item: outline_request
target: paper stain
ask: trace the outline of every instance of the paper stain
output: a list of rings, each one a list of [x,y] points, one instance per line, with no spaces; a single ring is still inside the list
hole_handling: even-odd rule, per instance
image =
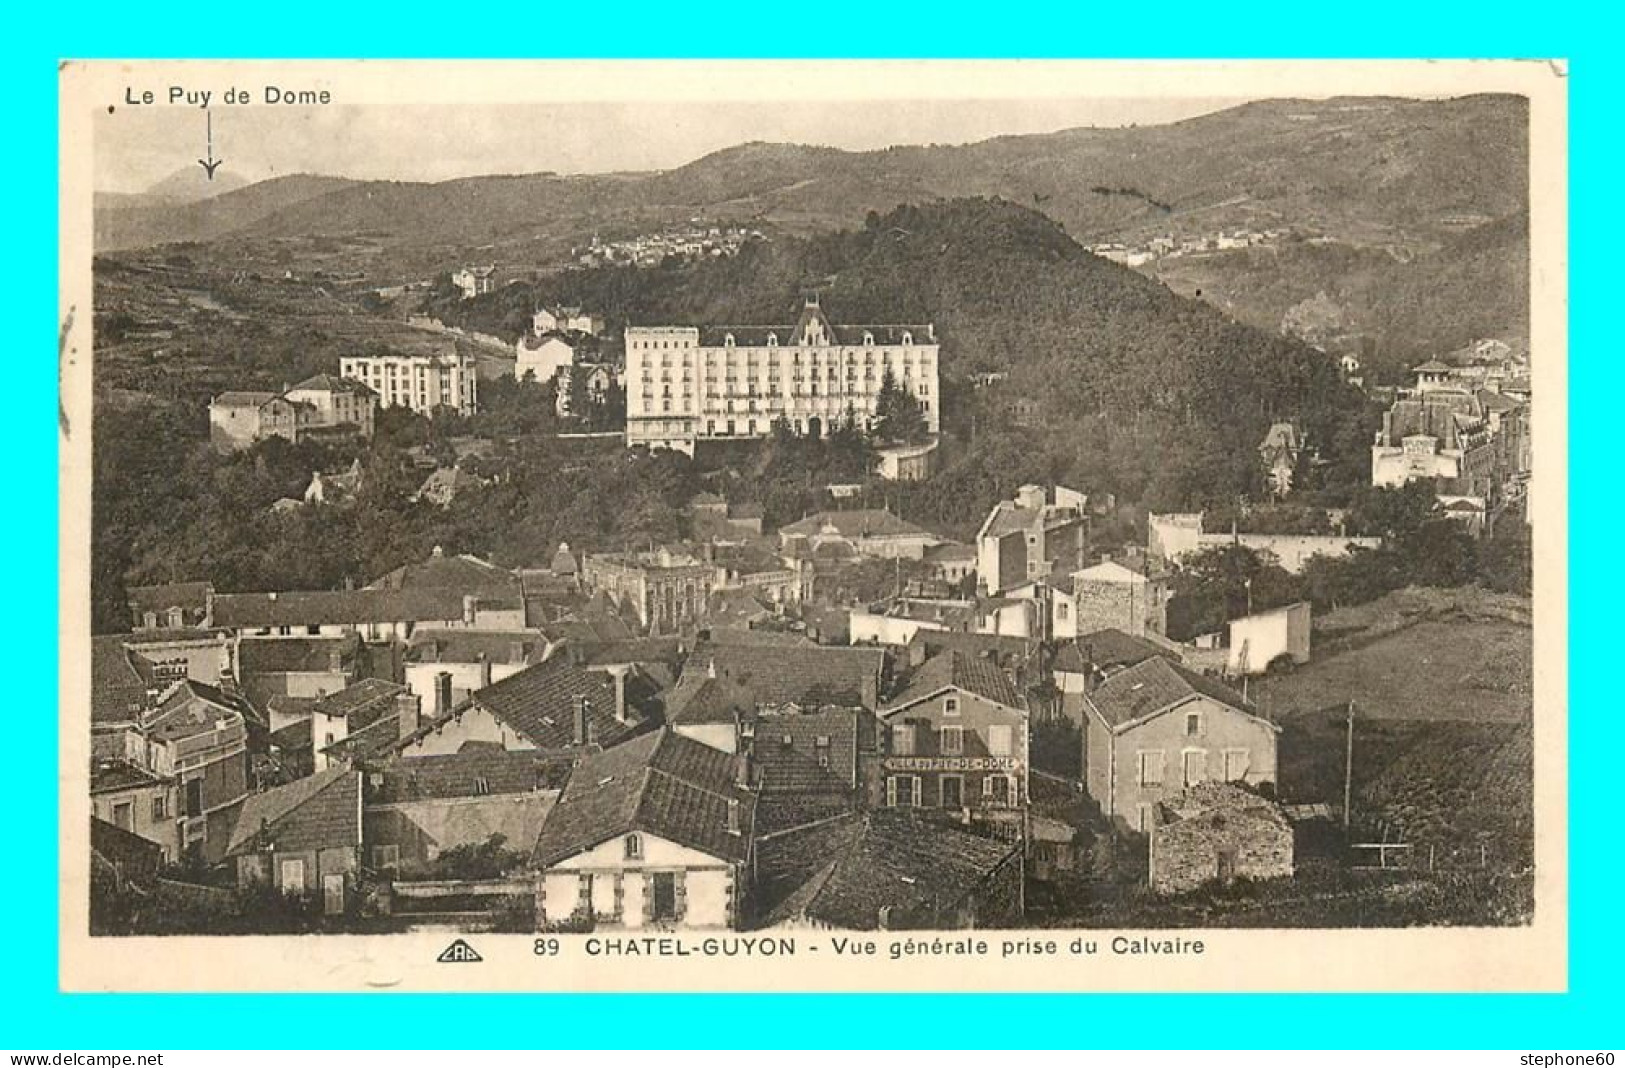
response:
[[[63,390],[66,366],[70,361],[69,341],[74,323],[76,309],[70,306],[59,329],[59,353],[58,384],[59,430],[64,438],[71,440],[71,426],[63,398]]]

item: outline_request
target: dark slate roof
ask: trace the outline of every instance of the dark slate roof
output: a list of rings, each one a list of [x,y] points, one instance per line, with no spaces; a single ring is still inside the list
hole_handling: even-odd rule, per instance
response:
[[[91,769],[91,794],[95,794],[162,785],[167,780],[146,770],[122,760],[105,760],[94,762]]]
[[[682,660],[682,640],[674,637],[636,637],[632,638],[576,643],[571,654],[576,663],[588,665],[653,664],[675,665]]]
[[[1240,695],[1221,682],[1185,668],[1158,655],[1107,678],[1099,687],[1087,696],[1087,700],[1109,725],[1116,728],[1138,721],[1197,696],[1204,696],[1222,705],[1254,716],[1254,709]]]
[[[882,908],[887,910],[889,929],[919,929],[931,927],[957,907],[990,876],[1020,853],[1021,844],[988,837],[905,811],[877,810],[851,817],[842,836],[833,837],[826,828],[792,832],[762,843],[760,864],[767,866],[770,853],[794,853],[805,842],[828,859],[772,909],[766,922],[770,925],[803,916],[841,929],[878,930]]]
[[[205,609],[211,587],[209,582],[183,582],[146,586],[128,587],[127,598],[139,611],[162,612],[172,607],[178,607],[199,610]]]
[[[589,717],[590,743],[605,747],[614,746],[640,730],[639,722],[622,722],[615,717],[616,704],[614,683],[606,674],[582,669],[559,657],[528,668],[472,694],[469,699],[541,749],[559,749],[574,745],[574,715],[578,702],[585,697],[590,705]],[[437,724],[431,724],[418,733],[432,730]],[[454,718],[460,710],[450,713]]]
[[[998,537],[1008,534],[1030,530],[1042,517],[1043,513],[1041,509],[1023,508],[1010,501],[998,503],[979,535],[986,537]]]
[[[521,585],[520,579],[512,573],[471,555],[432,555],[425,560],[406,564],[388,573],[370,584],[371,589],[430,589],[457,590],[468,593],[518,590]]]
[[[1280,806],[1240,785],[1210,780],[1191,786],[1181,793],[1165,799],[1158,805],[1158,824],[1164,825],[1221,813],[1229,817],[1242,816],[1270,823],[1285,833],[1290,833],[1290,825]]]
[[[211,402],[212,406],[233,407],[249,407],[256,408],[276,398],[277,394],[266,391],[227,391],[214,397]]]
[[[92,853],[110,862],[118,863],[135,870],[126,872],[127,876],[136,872],[155,872],[162,863],[162,845],[93,815],[91,815],[90,840]]]
[[[873,707],[885,656],[882,650],[843,648],[813,645],[741,645],[706,642],[696,647],[690,659],[709,670],[713,664],[718,675],[727,678],[751,693],[756,704],[776,707],[792,703],[807,709],[828,705]]]
[[[1053,663],[1054,670],[1084,675],[1092,668],[1108,668],[1132,666],[1150,658],[1159,656],[1176,663],[1182,662],[1181,654],[1144,639],[1135,637],[1115,628],[1103,628],[1078,637],[1060,648]]]
[[[573,761],[566,757],[540,755],[535,751],[507,751],[499,745],[471,744],[454,754],[401,758],[380,772],[381,781],[367,790],[368,804],[528,793],[545,789],[560,789],[568,778]]]
[[[650,834],[725,860],[742,861],[748,857],[753,826],[754,796],[735,783],[735,761],[730,755],[664,728],[586,758],[574,769],[537,842],[534,860],[545,868],[604,842],[635,831]],[[729,802],[738,805],[739,833],[728,832]]]
[[[1012,709],[1025,710],[1026,705],[1002,669],[988,660],[950,648],[930,658],[913,671],[903,691],[885,704],[886,709],[895,710],[915,703],[951,687],[973,694]]]
[[[239,672],[244,677],[258,674],[295,673],[347,673],[352,668],[360,643],[357,634],[327,637],[287,637],[243,638],[239,644]]]
[[[293,591],[273,593],[216,594],[213,621],[219,626],[283,626],[355,624],[370,622],[408,622],[461,620],[464,614],[463,591],[443,588],[415,588],[402,590],[368,589],[345,591]]]
[[[345,768],[332,768],[300,780],[247,797],[244,801],[227,846],[226,857],[267,850],[272,844],[278,852],[357,846],[361,840],[360,774]]]
[[[930,534],[923,528],[898,517],[884,509],[855,509],[820,512],[780,528],[780,535],[801,536],[817,535],[827,524],[843,536],[848,538]]]
[[[865,332],[873,334],[873,344],[877,346],[902,346],[904,332],[911,334],[914,345],[936,344],[932,324],[894,324],[844,325],[828,324],[827,335],[834,346],[863,347]],[[746,325],[699,326],[699,343],[703,346],[724,346],[728,335],[732,334],[736,347],[766,347],[770,335],[774,335],[778,345],[788,347],[801,336],[797,325]]]

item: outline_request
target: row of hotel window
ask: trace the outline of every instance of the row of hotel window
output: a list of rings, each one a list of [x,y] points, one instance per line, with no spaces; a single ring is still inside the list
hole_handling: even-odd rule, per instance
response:
[[[898,756],[908,756],[917,753],[920,732],[922,725],[906,723],[891,727],[891,754]],[[965,727],[960,726],[942,726],[934,731],[927,725],[922,726],[926,733],[935,733],[937,744],[937,753],[944,755],[963,755]],[[994,756],[1010,756],[1013,752],[1013,728],[1008,725],[992,725],[987,728],[986,742],[988,754]]]
[[[922,777],[914,775],[891,775],[886,778],[885,806],[894,808],[925,807]],[[934,801],[937,808],[959,809],[971,802],[963,776],[955,774],[941,774],[936,777],[937,787]],[[1014,776],[996,773],[984,776],[981,780],[980,803],[984,805],[1011,805],[1017,797]],[[974,778],[970,789],[975,788]]]

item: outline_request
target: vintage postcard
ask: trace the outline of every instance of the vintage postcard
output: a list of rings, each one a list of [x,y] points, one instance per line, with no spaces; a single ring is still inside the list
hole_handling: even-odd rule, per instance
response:
[[[61,984],[67,990],[1555,991],[1566,986],[1566,70],[1562,62],[67,62],[61,68]]]

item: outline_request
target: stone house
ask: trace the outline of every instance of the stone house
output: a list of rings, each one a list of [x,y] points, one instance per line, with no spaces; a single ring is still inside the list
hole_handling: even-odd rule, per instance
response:
[[[1195,785],[1213,781],[1259,786],[1276,783],[1279,728],[1224,684],[1157,655],[1107,677],[1083,698],[1085,783],[1091,799],[1099,806],[1102,815],[1122,832],[1149,833],[1157,804]]]
[[[1277,804],[1233,783],[1203,782],[1158,804],[1148,850],[1150,887],[1159,894],[1181,893],[1212,883],[1227,883],[1237,878],[1264,879],[1291,877],[1294,871],[1294,840],[1292,827]]]
[[[226,851],[226,859],[235,863],[238,886],[269,885],[285,894],[320,894],[326,914],[343,914],[356,891],[355,878],[361,867],[362,831],[361,773],[345,768],[335,768],[250,796],[244,801]]]

